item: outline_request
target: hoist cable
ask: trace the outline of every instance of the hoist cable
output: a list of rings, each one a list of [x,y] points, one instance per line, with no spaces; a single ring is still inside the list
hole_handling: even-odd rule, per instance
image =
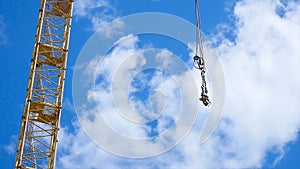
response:
[[[196,22],[196,55],[202,57],[203,57],[203,52],[202,37],[201,30],[200,15],[199,9],[198,0],[195,0],[195,6]]]

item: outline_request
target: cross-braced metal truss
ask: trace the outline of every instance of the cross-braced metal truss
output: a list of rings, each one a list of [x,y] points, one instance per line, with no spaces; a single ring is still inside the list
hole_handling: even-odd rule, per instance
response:
[[[59,129],[65,76],[69,42],[73,4],[73,0],[42,0],[39,12],[38,24],[37,26],[33,53],[31,61],[31,64],[25,103],[20,130],[20,132],[16,157],[15,169],[51,169],[55,168],[55,163]]]

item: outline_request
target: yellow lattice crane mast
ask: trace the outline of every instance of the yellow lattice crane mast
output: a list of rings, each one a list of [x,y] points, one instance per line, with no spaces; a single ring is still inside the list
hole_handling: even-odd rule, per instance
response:
[[[58,140],[58,134],[59,128],[65,77],[70,33],[73,5],[73,0],[42,0],[40,7],[33,52],[31,63],[27,90],[26,91],[26,98],[22,118],[16,156],[15,169],[51,169],[55,168],[56,153]]]

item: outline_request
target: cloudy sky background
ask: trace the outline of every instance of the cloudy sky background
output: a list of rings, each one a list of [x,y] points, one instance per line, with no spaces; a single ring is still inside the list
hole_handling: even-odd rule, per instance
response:
[[[173,149],[159,156],[143,159],[132,159],[115,156],[99,148],[84,132],[78,121],[72,104],[71,81],[76,59],[86,40],[97,30],[102,28],[114,19],[137,12],[164,12],[179,16],[193,23],[194,19],[194,6],[193,2],[170,1],[166,0],[156,1],[145,0],[140,2],[131,1],[77,0],[74,7],[74,21],[71,38],[68,73],[62,120],[62,126],[57,161],[57,168],[107,168],[111,169],[128,168],[146,168],[153,169],[168,168],[172,169],[193,168],[290,168],[295,165],[299,166],[299,149],[300,109],[298,105],[300,101],[300,78],[297,74],[300,70],[300,1],[290,1],[268,0],[263,1],[255,0],[200,2],[200,6],[203,31],[213,44],[224,71],[226,83],[226,98],[223,117],[214,135],[204,144],[199,144],[199,134],[209,110],[202,107],[194,127],[184,141]],[[0,23],[0,42],[2,63],[1,72],[1,97],[3,101],[0,109],[3,116],[1,127],[10,128],[1,132],[0,142],[2,151],[1,156],[1,166],[9,168],[13,167],[16,141],[23,102],[31,52],[37,15],[37,10],[29,8],[38,8],[38,2],[30,2],[24,6],[25,2],[16,4],[4,0],[1,4]],[[179,97],[172,95],[181,88],[189,88],[189,86],[180,86],[169,76],[160,72],[155,72],[147,76],[147,72],[142,72],[134,79],[141,89],[131,88],[130,102],[145,114],[132,114],[137,118],[150,118],[155,117],[157,112],[165,112],[162,118],[154,124],[138,126],[107,112],[112,112],[114,108],[106,98],[110,95],[110,90],[102,90],[104,84],[112,82],[103,80],[96,86],[97,92],[88,93],[88,100],[105,109],[102,114],[112,127],[120,133],[134,137],[142,138],[151,135],[156,135],[172,126],[172,122],[176,119],[177,101],[186,97],[193,96],[192,90]],[[95,64],[105,57],[104,65],[96,76],[107,76],[119,67],[120,55],[124,56],[123,60],[130,56],[130,64],[118,69],[120,76],[114,79],[125,82],[133,78],[122,76],[133,68],[141,67],[146,63],[145,46],[164,46],[161,52],[156,54],[156,59],[163,59],[170,62],[173,55],[185,55],[187,64],[192,53],[187,49],[178,51],[170,46],[165,46],[154,41],[146,41],[147,37],[141,37],[134,35],[127,35],[111,51],[107,56],[96,56],[86,68],[87,75],[95,76]],[[142,102],[134,97],[141,96],[136,92],[143,89],[143,84],[148,89],[154,90],[149,100],[155,102],[149,107],[148,102]],[[117,31],[121,31],[122,23],[118,23],[106,33],[110,35]],[[118,96],[125,92],[128,87],[121,84],[118,91]],[[15,11],[15,16],[9,16],[9,11],[6,5]],[[97,124],[97,114],[93,114],[93,124]],[[184,81],[185,75],[182,71],[178,78]],[[142,151],[138,148],[133,148],[131,153]],[[95,112],[95,107],[89,107],[89,112]],[[121,143],[119,148],[127,147]],[[196,76],[196,70],[190,72]],[[202,83],[196,78],[196,84]],[[136,74],[134,70],[128,73]],[[16,18],[21,21],[15,23]],[[22,28],[17,26],[28,25]]]

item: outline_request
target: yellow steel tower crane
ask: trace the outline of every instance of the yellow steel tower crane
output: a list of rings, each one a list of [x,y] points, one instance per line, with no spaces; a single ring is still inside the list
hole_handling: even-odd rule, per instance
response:
[[[33,52],[31,62],[30,71],[24,109],[23,112],[16,156],[15,169],[51,169],[55,168],[55,163],[59,129],[65,76],[69,42],[73,4],[73,0],[42,0],[40,7]]]

